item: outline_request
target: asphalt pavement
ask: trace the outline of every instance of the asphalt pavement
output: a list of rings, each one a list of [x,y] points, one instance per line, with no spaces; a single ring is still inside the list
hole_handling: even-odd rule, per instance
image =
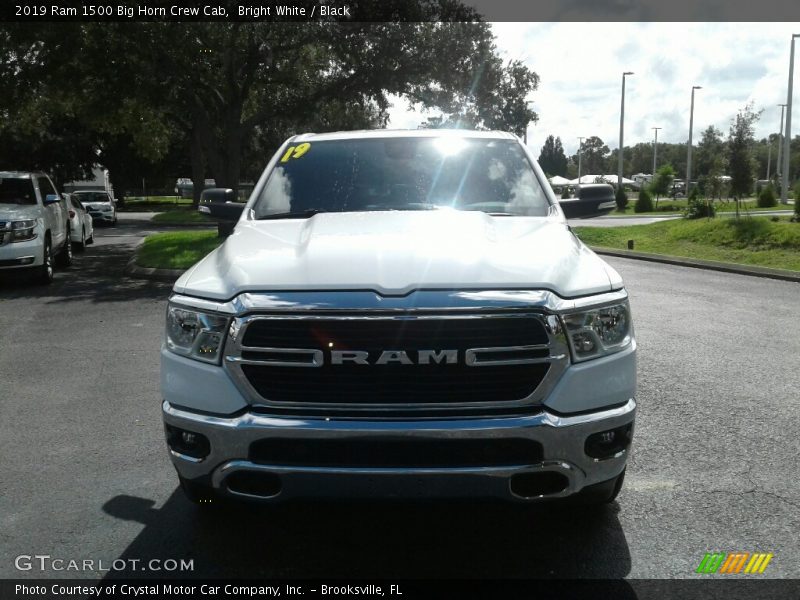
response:
[[[800,433],[800,320],[796,319],[800,284],[615,258],[607,259],[625,278],[631,298],[639,347],[639,410],[633,451],[625,486],[616,503],[593,513],[577,507],[524,507],[500,503],[303,502],[276,508],[197,509],[183,498],[166,452],[160,416],[158,356],[169,284],[125,278],[122,271],[136,244],[153,225],[125,217],[116,228],[97,228],[96,242],[47,288],[24,284],[6,277],[0,285],[0,578],[97,577],[108,573],[93,571],[17,571],[14,562],[18,555],[47,554],[54,558],[102,561],[106,568],[117,559],[192,559],[195,570],[184,573],[144,572],[133,562],[120,574],[132,576],[350,577],[594,577],[691,578],[705,551],[774,553],[765,577],[800,577],[800,491],[795,473]]]

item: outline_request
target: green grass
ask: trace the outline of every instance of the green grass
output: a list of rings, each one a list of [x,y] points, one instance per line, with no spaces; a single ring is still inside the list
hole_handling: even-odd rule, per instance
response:
[[[572,229],[586,245],[616,249],[627,249],[627,240],[634,239],[636,251],[684,257],[800,271],[800,223],[792,223],[786,218],[781,218],[777,223],[766,217],[744,217],[738,220],[730,219],[673,220],[646,225],[606,228],[602,227],[577,227]]]
[[[615,210],[610,215],[630,215],[641,216],[660,215],[681,213],[687,209],[687,200],[683,199],[675,200],[662,198],[659,202],[656,210],[642,213],[634,213],[634,207],[638,194],[629,192],[629,203],[624,211]],[[794,206],[790,205],[786,206],[779,203],[774,207],[768,208],[758,208],[755,198],[750,198],[740,204],[740,211],[745,210],[753,212],[784,210],[792,210]],[[718,212],[735,212],[736,208],[735,202],[732,200],[725,202],[715,200],[714,205]],[[655,206],[655,197],[653,201]]]
[[[152,222],[162,224],[188,224],[205,223],[212,225],[216,222],[206,215],[200,213],[196,210],[187,210],[182,208],[178,208],[159,213],[152,218]]]
[[[223,239],[218,236],[216,231],[179,231],[153,234],[146,237],[143,244],[137,252],[136,262],[137,266],[170,269],[186,269],[198,261],[222,243]]]

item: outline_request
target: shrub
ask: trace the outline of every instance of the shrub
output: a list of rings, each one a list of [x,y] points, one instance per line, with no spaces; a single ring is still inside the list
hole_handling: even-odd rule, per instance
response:
[[[564,187],[562,191],[561,198],[562,199],[569,199],[571,196],[568,187]]]
[[[794,215],[791,220],[795,222],[800,222],[800,182],[796,183],[793,191],[794,203]]]
[[[771,184],[766,184],[762,189],[758,196],[757,201],[757,206],[761,208],[768,208],[773,207],[777,205],[777,200],[773,188]]]
[[[623,212],[627,206],[629,202],[628,196],[622,187],[617,189],[615,195],[615,199],[617,206],[618,211]]]
[[[686,219],[713,218],[715,215],[715,210],[713,200],[709,201],[701,197],[696,187],[691,190],[688,200],[687,209],[684,215]]]
[[[634,206],[634,212],[639,213],[645,212],[649,212],[653,211],[653,203],[652,198],[650,194],[646,188],[642,188],[639,193],[637,200]]]

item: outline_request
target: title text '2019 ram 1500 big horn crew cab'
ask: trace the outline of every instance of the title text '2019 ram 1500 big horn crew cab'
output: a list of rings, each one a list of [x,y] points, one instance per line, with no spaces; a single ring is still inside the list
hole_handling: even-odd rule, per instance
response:
[[[517,137],[506,133],[426,130],[304,134],[289,139],[271,159],[246,205],[233,203],[233,190],[207,190],[211,214],[240,213],[231,237],[177,280],[167,308],[165,341],[161,350],[163,411],[168,448],[185,493],[196,502],[207,502],[219,495],[273,501],[297,497],[496,497],[523,502],[578,496],[589,503],[611,502],[622,485],[635,417],[636,348],[627,293],[619,274],[573,236],[564,217],[606,213],[614,204],[610,185],[585,186],[577,200],[557,201],[535,159]]]

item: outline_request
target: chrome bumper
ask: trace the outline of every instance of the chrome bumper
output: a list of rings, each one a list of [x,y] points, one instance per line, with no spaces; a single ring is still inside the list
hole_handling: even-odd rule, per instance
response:
[[[267,501],[277,501],[297,497],[459,497],[495,497],[520,501],[531,501],[569,496],[590,485],[610,480],[623,472],[630,448],[599,461],[585,454],[586,438],[592,434],[624,426],[634,421],[636,404],[631,398],[624,406],[575,416],[561,417],[546,411],[532,416],[473,419],[390,421],[273,417],[249,413],[233,418],[210,416],[177,409],[165,401],[162,407],[165,424],[204,435],[210,442],[210,454],[201,460],[170,450],[172,460],[181,477],[212,485],[216,490],[229,495]],[[248,461],[250,443],[268,438],[288,440],[352,440],[384,436],[416,440],[473,439],[485,440],[530,439],[542,444],[542,458],[530,463],[486,466],[419,468],[387,468],[265,464]],[[521,496],[512,489],[511,478],[526,474],[539,474],[547,471],[561,474],[567,483],[559,491],[533,496]],[[228,484],[231,476],[242,472],[269,476],[281,483],[276,494],[254,495],[233,489]]]

